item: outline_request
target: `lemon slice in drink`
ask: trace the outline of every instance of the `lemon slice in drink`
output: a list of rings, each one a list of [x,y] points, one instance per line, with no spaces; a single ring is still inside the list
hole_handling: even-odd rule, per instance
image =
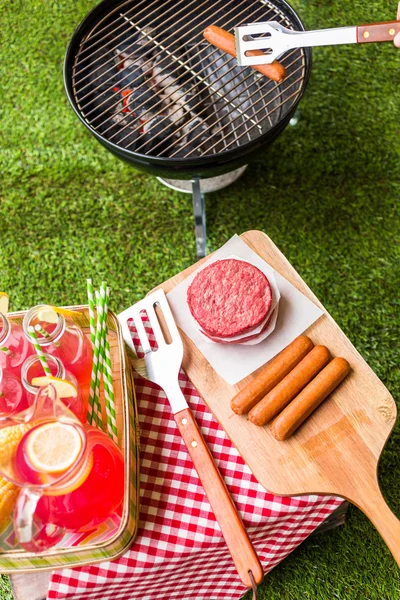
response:
[[[72,317],[70,318],[78,317],[82,315],[82,313],[78,311],[74,311],[67,309],[59,307],[53,306],[47,306],[38,311],[38,318],[40,321],[52,324],[58,324],[58,314],[62,315],[66,317]]]
[[[38,315],[38,319],[43,322],[53,324],[57,324],[58,322],[58,316],[56,311],[51,306],[47,306],[39,310]]]
[[[72,310],[64,308],[52,306],[53,311],[66,317],[72,317],[70,318],[78,317],[82,316],[82,312]]]
[[[75,385],[69,381],[55,377],[51,376],[44,376],[40,377],[32,378],[32,385],[36,387],[44,387],[50,384],[55,388],[57,395],[60,399],[65,398],[76,398],[78,394],[78,391]]]
[[[31,431],[27,440],[26,449],[26,454],[28,459],[33,467],[38,470],[47,473],[60,473],[65,471],[72,467],[77,460],[81,452],[83,443],[82,438],[78,430],[71,425],[57,422],[50,422],[37,427]]]
[[[7,315],[9,306],[9,299],[8,294],[7,294],[4,292],[0,292],[0,313],[4,315]]]

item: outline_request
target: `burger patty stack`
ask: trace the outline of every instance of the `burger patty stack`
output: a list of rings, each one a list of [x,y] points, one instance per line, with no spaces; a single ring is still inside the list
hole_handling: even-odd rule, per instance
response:
[[[200,332],[213,342],[227,344],[242,344],[258,338],[263,339],[262,335],[268,327],[274,311],[273,304],[273,293],[269,282],[265,274],[255,266],[245,261],[232,258],[228,258],[215,262],[198,272],[188,290],[187,300],[190,311],[198,325]]]

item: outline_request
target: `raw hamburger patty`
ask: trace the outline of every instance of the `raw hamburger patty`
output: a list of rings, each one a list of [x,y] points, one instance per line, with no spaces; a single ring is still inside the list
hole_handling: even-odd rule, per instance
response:
[[[270,324],[270,323],[275,311],[272,311],[271,315],[270,315],[262,329],[259,333],[255,334],[250,333],[239,340],[231,340],[228,338],[220,338],[209,335],[205,331],[201,330],[202,333],[211,340],[218,343],[227,344],[238,344],[245,343],[251,340],[255,339],[259,337],[263,334]]]
[[[251,330],[259,325],[266,317],[271,305],[272,299],[271,289],[267,277],[256,267],[246,262],[235,259],[227,259],[214,262],[197,274],[188,290],[187,299],[190,312],[206,334],[218,337],[231,337]]]

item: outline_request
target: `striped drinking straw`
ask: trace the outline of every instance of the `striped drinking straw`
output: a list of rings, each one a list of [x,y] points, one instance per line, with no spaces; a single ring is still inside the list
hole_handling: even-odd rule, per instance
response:
[[[100,292],[96,291],[95,293],[97,312],[97,319],[96,337],[98,328],[100,329],[100,340],[99,347],[98,366],[95,393],[96,398],[100,398],[100,394],[101,380],[103,373],[104,340],[103,331],[103,321],[105,317],[104,312],[104,306],[106,287],[106,283],[102,281],[102,284],[100,288]],[[108,391],[107,386],[105,381],[104,383],[104,393],[106,401],[107,399],[107,393]]]
[[[39,332],[41,336],[46,339],[50,337],[50,335],[40,324],[36,324],[38,325],[35,325],[35,330],[38,334]]]
[[[43,352],[41,347],[38,341],[36,333],[35,328],[31,326],[28,328],[28,332],[31,338],[32,343],[38,356],[42,366],[46,375],[51,376],[51,372]]]
[[[94,301],[94,293],[92,281],[91,279],[87,279],[87,291],[89,310],[89,319],[90,327],[91,341],[93,346],[95,342],[95,335],[96,329],[95,324]]]
[[[115,404],[115,399],[113,386],[112,369],[110,353],[110,347],[108,339],[108,331],[107,318],[110,289],[108,286],[105,291],[105,296],[102,302],[104,302],[102,313],[103,313],[102,324],[103,345],[102,346],[102,365],[106,407],[107,421],[107,429],[109,437],[115,442],[118,443],[118,437],[116,421]]]
[[[90,425],[96,420],[101,429],[102,426],[101,406],[98,394],[96,394],[98,373],[99,369],[99,360],[101,336],[101,325],[99,315],[97,313],[97,325],[95,325],[93,288],[91,280],[88,280],[88,290],[89,312],[90,329],[93,346],[93,361],[90,386],[89,401],[89,407],[87,419]]]
[[[108,339],[108,327],[107,323],[108,307],[110,290],[107,286],[106,282],[102,282],[99,291],[95,291],[93,287],[92,280],[88,278],[87,283],[87,292],[88,296],[90,331],[93,348],[93,365],[90,390],[88,418],[88,422],[92,424],[97,421],[98,426],[102,429],[102,415],[100,397],[101,378],[103,378],[103,383],[104,395],[107,419],[107,431],[110,438],[118,444],[115,404],[110,347]],[[95,314],[97,315],[97,321],[96,323]]]

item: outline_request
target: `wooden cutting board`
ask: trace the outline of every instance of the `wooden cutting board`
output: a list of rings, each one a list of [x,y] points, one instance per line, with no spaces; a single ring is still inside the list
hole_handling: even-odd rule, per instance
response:
[[[380,532],[400,567],[400,522],[387,506],[380,491],[377,478],[377,465],[384,446],[394,426],[396,418],[396,406],[391,395],[281,252],[263,232],[249,231],[240,236],[248,245],[291,283],[324,311],[324,315],[305,331],[315,344],[325,344],[334,356],[341,356],[349,360],[352,370],[346,379],[289,440],[279,443],[270,434],[268,426],[261,428],[250,423],[245,416],[235,415],[230,408],[231,399],[255,374],[250,375],[235,386],[228,385],[214,370],[190,339],[181,331],[185,351],[183,365],[190,379],[257,479],[267,490],[278,495],[297,495],[313,493],[340,495],[356,505],[367,515]],[[207,257],[160,285],[167,293],[202,264]]]

